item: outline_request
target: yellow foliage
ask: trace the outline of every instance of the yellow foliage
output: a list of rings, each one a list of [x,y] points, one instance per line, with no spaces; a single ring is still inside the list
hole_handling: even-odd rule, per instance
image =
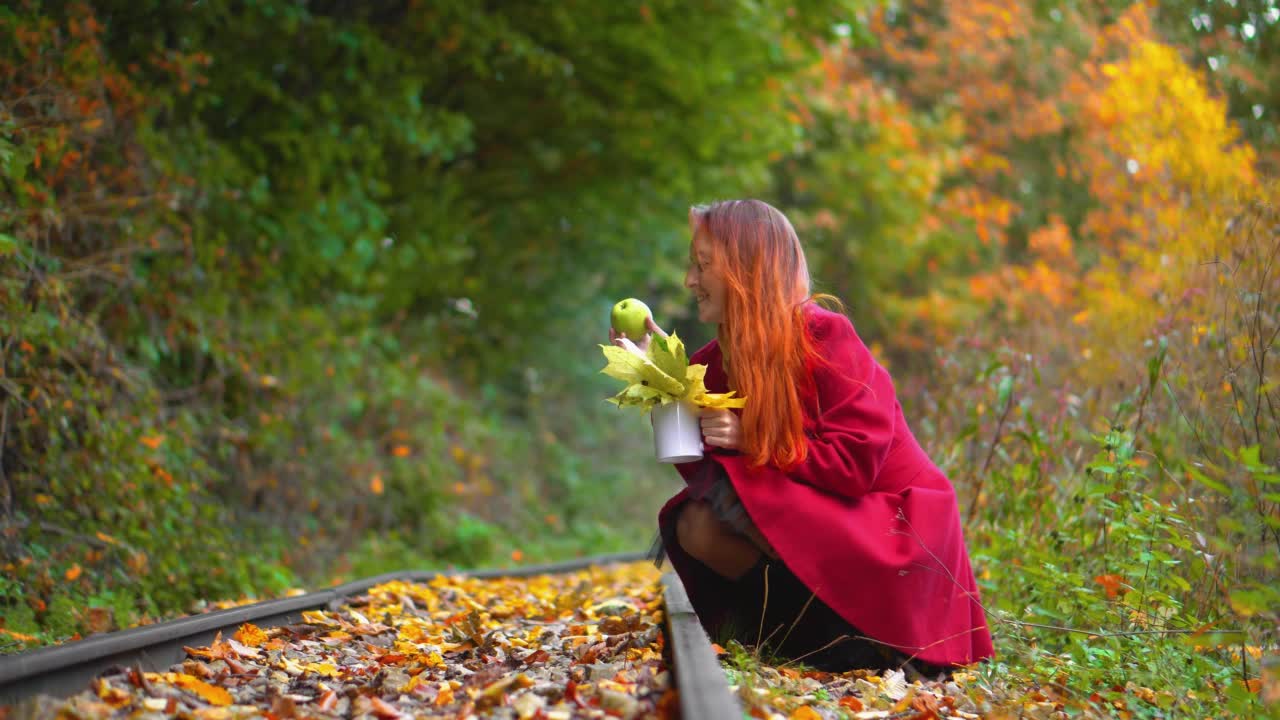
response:
[[[1089,381],[1102,381],[1149,352],[1143,345],[1173,318],[1206,318],[1216,274],[1204,272],[1206,265],[1233,255],[1235,238],[1223,229],[1244,201],[1261,197],[1254,151],[1230,122],[1225,102],[1211,95],[1204,81],[1174,48],[1157,41],[1145,6],[1132,5],[1116,21],[1099,29],[1093,48],[1054,101],[1075,105],[1067,163],[1056,174],[1083,183],[1094,206],[1074,232],[1057,216],[1027,234],[1029,257],[1025,265],[1005,265],[970,278],[968,292],[974,300],[997,303],[1045,333],[1078,338],[1076,351],[1090,360],[1079,368]],[[982,241],[999,243],[1008,215],[990,191],[977,182],[958,186],[940,205],[946,213],[971,219]],[[977,179],[1001,165],[1003,145],[970,152],[964,166]],[[1082,267],[1075,252],[1077,244],[1094,250],[1088,266]]]
[[[1104,377],[1141,350],[1141,343],[1153,335],[1157,321],[1175,312],[1193,313],[1205,264],[1230,255],[1230,236],[1223,232],[1226,220],[1240,201],[1258,192],[1253,148],[1238,142],[1238,131],[1229,123],[1225,103],[1211,96],[1200,78],[1171,47],[1148,39],[1135,43],[1128,58],[1101,68],[1108,81],[1085,101],[1086,123],[1094,131],[1083,138],[1078,154],[1089,175],[1089,188],[1099,208],[1088,217],[1083,229],[1104,253],[1081,279],[1078,309],[1093,318],[1089,329],[1100,352],[1091,364],[1098,377]]]

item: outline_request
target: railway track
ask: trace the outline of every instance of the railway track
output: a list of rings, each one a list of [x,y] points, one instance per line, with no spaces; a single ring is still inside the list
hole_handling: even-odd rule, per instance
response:
[[[500,570],[464,571],[419,571],[386,574],[303,595],[263,602],[91,637],[64,645],[0,657],[0,706],[14,706],[39,696],[69,698],[94,688],[103,696],[111,686],[98,678],[132,678],[136,684],[147,685],[146,680],[193,662],[202,666],[189,650],[211,647],[219,637],[231,637],[246,624],[265,630],[297,627],[299,623],[338,613],[358,599],[368,601],[370,591],[396,583],[428,583],[451,579],[493,580],[560,576],[644,560],[640,553],[626,553],[590,557],[559,563]],[[730,691],[725,675],[675,573],[667,573],[661,577],[661,604],[664,635],[663,654],[671,684],[677,692],[678,710],[683,718],[694,720],[737,720],[743,716],[741,706]],[[380,718],[394,717],[392,707],[379,704],[371,712]],[[502,704],[474,707],[474,715],[481,717]],[[553,715],[521,711],[523,716],[548,717]],[[280,706],[260,708],[279,716]],[[509,716],[516,717],[510,709],[503,710]],[[359,708],[348,707],[351,715]],[[600,713],[584,712],[582,717]]]

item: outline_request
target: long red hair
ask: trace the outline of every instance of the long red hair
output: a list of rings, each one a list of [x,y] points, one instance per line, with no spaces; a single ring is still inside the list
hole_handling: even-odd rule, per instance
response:
[[[693,236],[704,235],[712,263],[725,279],[725,307],[718,337],[730,383],[747,401],[742,411],[743,451],[754,466],[768,464],[785,469],[805,459],[807,450],[803,428],[805,398],[814,391],[810,368],[821,360],[807,331],[804,306],[812,298],[807,264],[796,231],[783,213],[765,202],[751,199],[725,201],[691,208],[689,216]]]

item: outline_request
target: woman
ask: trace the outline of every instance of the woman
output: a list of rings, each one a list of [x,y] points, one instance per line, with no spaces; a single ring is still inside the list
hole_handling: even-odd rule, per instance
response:
[[[701,461],[676,465],[687,484],[658,514],[662,544],[707,631],[719,639],[734,638],[822,669],[882,668],[906,665],[935,671],[992,657],[992,645],[964,542],[954,489],[917,443],[905,421],[891,379],[860,340],[848,318],[814,304],[805,258],[794,229],[781,212],[759,200],[736,200],[691,209],[692,239],[686,286],[697,299],[699,321],[718,324],[718,336],[689,359],[709,366],[705,380],[709,392],[735,390],[748,400],[741,411],[704,409],[701,419],[706,454]],[[663,332],[650,318],[649,332]]]

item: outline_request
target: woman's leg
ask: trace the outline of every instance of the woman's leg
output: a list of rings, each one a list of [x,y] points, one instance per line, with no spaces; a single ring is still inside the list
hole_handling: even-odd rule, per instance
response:
[[[744,536],[768,557],[776,559],[778,555],[751,520],[727,477],[720,481],[704,499],[709,503],[714,514],[722,523],[724,529]]]
[[[721,576],[735,581],[756,565],[763,553],[753,542],[737,532],[719,519],[708,502],[697,500],[685,504],[676,520],[676,536],[681,547],[690,555]]]

